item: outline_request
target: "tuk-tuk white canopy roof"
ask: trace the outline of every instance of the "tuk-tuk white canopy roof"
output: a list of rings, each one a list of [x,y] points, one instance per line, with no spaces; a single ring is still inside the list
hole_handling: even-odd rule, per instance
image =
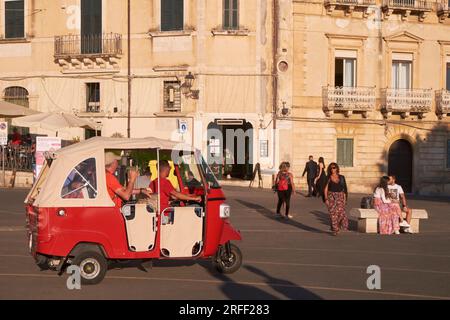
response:
[[[135,139],[119,138],[95,137],[67,147],[55,152],[57,157],[69,155],[72,157],[77,157],[77,155],[88,153],[101,149],[105,150],[143,149],[180,150],[189,151],[194,151],[194,149],[184,143],[160,139],[152,137]]]
[[[134,150],[138,149],[145,150],[157,149],[167,151],[174,151],[195,152],[195,149],[185,143],[153,138],[154,137],[136,139],[96,137],[67,147],[53,153],[52,158],[54,159],[50,168],[44,168],[26,200],[27,203],[30,198],[35,197],[34,206],[43,208],[66,207],[113,207],[114,204],[107,192],[106,186],[105,165],[105,150]],[[82,162],[91,158],[95,159],[96,167],[97,189],[97,197],[94,199],[63,199],[61,196],[61,191],[67,178],[73,169]]]

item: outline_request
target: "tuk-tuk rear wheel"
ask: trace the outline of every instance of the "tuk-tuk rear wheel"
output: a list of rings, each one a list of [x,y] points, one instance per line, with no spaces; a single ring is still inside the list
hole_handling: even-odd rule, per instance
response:
[[[221,273],[226,274],[230,274],[236,272],[240,267],[242,263],[242,254],[240,250],[237,246],[233,244],[229,244],[229,254],[225,247],[220,247],[216,255],[213,259],[213,263],[216,269]]]
[[[92,251],[87,251],[81,253],[73,259],[73,264],[78,266],[80,269],[81,283],[87,285],[92,285],[100,283],[104,278],[106,274],[108,266],[107,261],[104,256],[96,252]]]

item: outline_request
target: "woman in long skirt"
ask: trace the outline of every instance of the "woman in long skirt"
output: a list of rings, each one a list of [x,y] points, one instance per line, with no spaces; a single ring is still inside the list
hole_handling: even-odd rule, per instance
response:
[[[378,221],[379,229],[379,234],[400,234],[399,230],[400,230],[399,222],[401,218],[401,211],[399,206],[392,202],[389,197],[389,193],[388,188],[389,177],[385,176],[386,177],[382,177],[378,186],[375,190],[374,197],[374,207],[379,215]]]
[[[325,195],[325,201],[330,215],[331,227],[332,232],[335,237],[338,233],[340,230],[348,231],[348,220],[345,208],[347,200],[348,195],[346,181],[344,176],[339,174],[339,166],[335,163],[331,163],[328,169],[328,176],[324,191]]]

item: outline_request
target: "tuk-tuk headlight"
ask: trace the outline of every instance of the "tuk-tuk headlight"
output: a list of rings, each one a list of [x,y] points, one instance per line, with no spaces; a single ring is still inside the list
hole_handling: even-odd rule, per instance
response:
[[[220,207],[220,218],[225,219],[230,217],[231,213],[231,207],[229,205],[225,204],[221,204]]]

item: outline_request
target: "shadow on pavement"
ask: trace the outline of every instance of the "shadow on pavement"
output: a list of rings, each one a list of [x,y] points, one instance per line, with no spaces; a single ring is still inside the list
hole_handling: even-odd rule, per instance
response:
[[[242,200],[237,199],[236,201],[241,204],[247,207],[248,208],[255,210],[263,216],[267,218],[278,222],[284,224],[293,226],[303,230],[315,233],[328,234],[330,233],[319,229],[317,229],[312,227],[291,219],[280,219],[276,217],[274,213],[270,210],[260,205]]]
[[[314,215],[320,223],[329,227],[331,226],[330,218],[329,213],[322,212],[322,211],[315,210],[310,212],[310,213]],[[349,217],[348,212],[347,210],[347,214],[349,223],[349,230],[353,231],[357,231],[357,221],[354,220]]]
[[[215,278],[223,282],[219,289],[226,295],[228,299],[237,300],[280,300],[280,298],[257,287],[246,283],[238,283],[227,275],[219,273],[211,264],[206,263],[206,261],[201,261],[197,263],[204,268]],[[245,266],[244,268],[258,275],[265,277],[265,284],[281,294],[288,299],[297,299],[316,300],[321,298],[313,293],[294,284],[294,283],[284,280],[275,278],[256,268],[251,266]]]
[[[278,278],[273,277],[260,269],[246,264],[245,269],[264,278],[266,283],[273,289],[281,294],[287,298],[293,300],[297,299],[312,300],[322,300],[322,298],[314,293],[299,286],[292,282]]]

